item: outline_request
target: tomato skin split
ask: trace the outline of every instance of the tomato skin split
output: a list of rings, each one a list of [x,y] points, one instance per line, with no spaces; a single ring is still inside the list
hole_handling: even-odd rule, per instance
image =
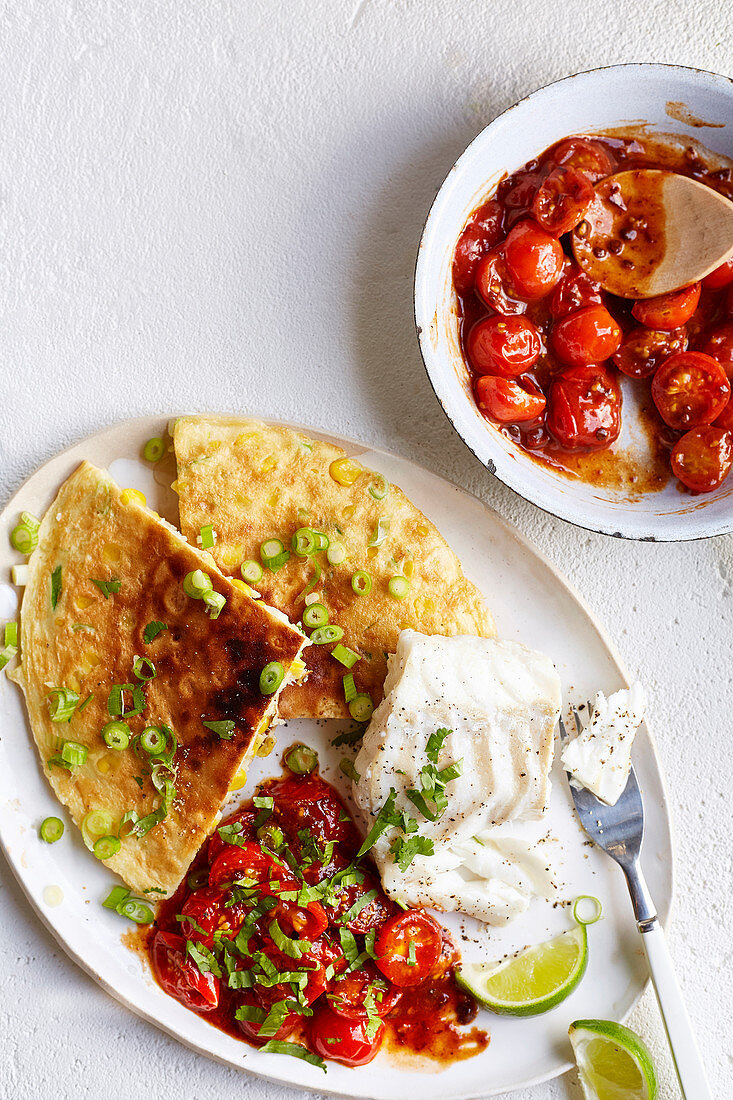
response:
[[[686,431],[693,428],[711,424],[723,411],[730,397],[731,387],[723,367],[711,356],[698,352],[683,352],[669,357],[659,368],[653,377],[651,391],[654,402],[665,423],[674,429]]]
[[[621,405],[620,394],[614,377],[610,370],[601,365],[588,364],[569,369],[556,376],[550,385],[546,426],[557,441],[568,450],[593,450],[607,447],[619,437],[621,422]]]
[[[632,317],[650,329],[670,331],[684,325],[690,320],[698,305],[702,288],[698,282],[689,287],[653,298],[638,300],[632,308]]]
[[[536,193],[532,206],[533,213],[539,225],[552,235],[558,237],[574,229],[583,219],[589,210],[595,196],[594,189],[586,176],[571,166],[559,166],[551,171]]]
[[[701,493],[710,492],[719,487],[728,474],[733,463],[733,433],[718,426],[706,426],[693,429],[685,434],[675,445],[671,453],[671,463],[674,474],[688,488],[695,492]]]
[[[476,402],[481,412],[500,423],[527,422],[537,419],[546,408],[546,399],[538,388],[532,391],[517,380],[486,375],[478,379],[475,386]]]
[[[649,329],[644,326],[638,325],[625,334],[618,350],[612,356],[613,364],[624,374],[633,378],[649,378],[670,355],[687,350],[688,340],[686,328],[667,331]]]

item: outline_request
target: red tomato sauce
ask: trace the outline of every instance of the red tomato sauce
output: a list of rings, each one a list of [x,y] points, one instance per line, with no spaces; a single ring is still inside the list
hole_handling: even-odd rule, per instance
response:
[[[259,1047],[271,1040],[298,1045],[299,1052],[355,1067],[371,1061],[383,1045],[446,1062],[468,1057],[486,1048],[489,1035],[477,1028],[465,1028],[476,1018],[478,1004],[455,983],[454,970],[460,958],[448,934],[426,910],[402,910],[384,894],[370,857],[357,858],[361,837],[335,790],[315,773],[302,776],[288,775],[262,784],[255,799],[223,821],[199,853],[175,896],[162,904],[146,941],[151,970],[164,991],[232,1036]]]
[[[709,492],[722,483],[733,463],[733,403],[730,398],[733,369],[733,260],[697,284],[674,293],[634,302],[607,293],[579,268],[572,254],[569,233],[580,226],[593,198],[593,185],[613,173],[634,168],[664,168],[696,179],[733,200],[733,169],[708,165],[696,148],[683,148],[644,137],[567,137],[505,179],[467,221],[454,251],[453,278],[461,322],[461,344],[477,406],[488,420],[532,458],[567,475],[605,487],[626,488],[635,493],[662,489],[672,472],[687,492]],[[635,386],[640,402],[639,420],[650,450],[644,463],[614,447],[622,425],[622,378],[626,387]],[[645,227],[643,219],[608,244],[624,258],[640,255]]]

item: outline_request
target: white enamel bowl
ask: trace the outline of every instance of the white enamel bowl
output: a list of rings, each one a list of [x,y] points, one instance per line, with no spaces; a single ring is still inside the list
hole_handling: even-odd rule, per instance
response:
[[[419,249],[415,282],[415,317],[422,354],[434,391],[453,426],[488,470],[521,495],[554,515],[593,530],[626,538],[666,541],[694,539],[733,531],[733,474],[715,492],[697,497],[679,492],[672,476],[663,491],[638,495],[605,489],[565,477],[532,460],[485,420],[475,405],[460,350],[457,305],[451,278],[452,251],[468,216],[504,177],[566,135],[634,126],[658,133],[673,133],[701,143],[714,152],[733,159],[733,80],[680,66],[637,64],[604,68],[571,76],[538,90],[503,113],[484,129],[452,167],[429,213]],[[627,450],[644,446],[634,414],[633,384],[624,384],[623,430],[619,445]]]

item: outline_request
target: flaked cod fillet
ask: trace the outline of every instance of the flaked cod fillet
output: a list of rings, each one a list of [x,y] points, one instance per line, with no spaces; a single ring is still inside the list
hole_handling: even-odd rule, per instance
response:
[[[370,694],[375,704],[381,699],[388,653],[394,652],[400,630],[411,627],[428,634],[495,636],[493,619],[477,587],[464,576],[460,562],[436,528],[396,485],[387,486],[382,477],[350,460],[341,471],[333,465],[346,458],[344,451],[330,443],[314,440],[290,428],[228,417],[190,416],[178,418],[172,431],[178,468],[177,484],[182,532],[194,546],[203,526],[212,524],[217,540],[211,551],[222,571],[236,576],[244,559],[260,560],[260,543],[274,535],[289,549],[293,532],[305,526],[325,533],[334,545],[344,546],[345,560],[331,565],[324,551],[304,560],[293,554],[277,573],[266,569],[256,589],[294,622],[300,621],[304,608],[303,590],[320,568],[320,578],[313,589],[330,613],[330,622],[344,628],[343,643],[361,656],[352,669],[357,691]],[[305,655],[309,673],[305,681],[284,690],[280,707],[283,717],[341,717],[347,715],[343,686],[345,667],[331,656],[332,645],[312,645]],[[373,580],[369,596],[356,596],[350,580],[357,570],[367,570]],[[397,600],[387,592],[390,577],[402,574],[409,582],[409,594]]]
[[[386,893],[403,904],[466,913],[490,924],[504,923],[526,909],[533,895],[549,896],[553,888],[546,855],[508,832],[509,823],[542,818],[549,798],[554,729],[561,707],[560,679],[550,659],[516,642],[470,637],[427,637],[408,630],[401,633],[396,652],[390,659],[384,699],[374,713],[355,762],[354,798],[360,809],[365,832],[369,832],[378,814],[394,790],[396,811],[416,818],[419,835],[433,842],[434,855],[418,854],[404,872],[399,868],[391,849],[400,832],[393,828],[382,835],[372,849]],[[451,731],[442,743],[437,766],[440,770],[462,760],[462,774],[446,785],[447,806],[438,820],[427,820],[405,792],[422,790],[421,774],[430,763],[429,740],[440,728]]]
[[[172,763],[175,793],[167,815],[142,836],[126,835],[118,853],[105,862],[134,890],[171,894],[214,824],[233,777],[254,751],[276,711],[278,693],[263,695],[259,688],[260,671],[271,661],[281,662],[287,676],[296,672],[305,638],[276,612],[234,587],[207,556],[192,549],[174,529],[146,508],[123,502],[120,490],[106,473],[85,462],[65,483],[41,523],[38,548],[31,554],[21,616],[21,665],[13,675],[25,693],[32,730],[47,779],[77,825],[93,810],[107,811],[116,829],[127,811],[145,817],[161,805],[161,793],[154,788],[151,775],[152,759],[141,749],[108,749],[100,732],[111,719],[109,701],[115,685],[137,685],[145,696],[142,714],[124,717],[134,735],[148,726],[167,725],[179,741]],[[186,573],[203,568],[227,602],[217,618],[211,619],[203,602],[186,596],[181,585]],[[48,695],[52,688],[66,688],[78,693],[80,704],[67,723],[51,721]],[[63,741],[73,741],[87,748],[87,761],[72,770],[48,763]],[[155,675],[145,683],[136,677],[132,666],[139,655],[152,661]],[[203,725],[203,721],[234,721],[234,730],[228,740]],[[166,625],[151,642],[144,641],[145,626],[156,621]],[[57,605],[52,607],[52,574],[57,573]],[[127,711],[133,706],[132,692],[126,690]],[[93,581],[109,586],[104,593]]]

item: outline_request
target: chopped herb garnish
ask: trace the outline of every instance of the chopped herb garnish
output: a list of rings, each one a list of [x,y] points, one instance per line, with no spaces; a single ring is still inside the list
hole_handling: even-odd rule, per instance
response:
[[[51,607],[55,610],[62,592],[62,566],[58,565],[53,569],[51,576]]]
[[[106,599],[108,599],[110,595],[119,593],[121,586],[121,582],[119,578],[114,578],[108,581],[103,581],[92,578],[90,578],[93,584],[98,587]]]
[[[276,1053],[293,1056],[320,1068],[327,1073],[325,1062],[318,1056],[308,1051],[305,1047],[300,1044],[279,1040],[271,1039],[260,1048],[260,1052],[267,1053]]]
[[[162,632],[168,630],[167,625],[159,621],[151,621],[145,628],[143,634],[143,639],[146,644],[150,643]]]
[[[232,738],[236,727],[234,720],[224,720],[222,721],[204,721],[202,724],[207,728],[211,730],[215,733],[222,739],[228,740]]]
[[[360,775],[357,771],[352,760],[347,757],[343,757],[340,762],[339,766],[342,773],[354,782],[358,783],[360,779]]]
[[[354,730],[347,731],[341,734],[331,741],[332,747],[339,747],[343,745],[355,745],[362,741],[364,733],[364,727],[361,725]]]
[[[410,941],[408,951],[407,964],[410,966],[415,966],[417,962],[416,955],[416,947],[414,941]]]
[[[391,847],[391,851],[398,866],[403,873],[408,869],[417,854],[430,856],[434,855],[434,845],[432,840],[418,835],[405,839],[399,838],[394,841]]]
[[[186,940],[186,956],[191,958],[201,973],[211,973],[216,977],[222,977],[221,969],[212,951],[202,943],[196,943]]]

